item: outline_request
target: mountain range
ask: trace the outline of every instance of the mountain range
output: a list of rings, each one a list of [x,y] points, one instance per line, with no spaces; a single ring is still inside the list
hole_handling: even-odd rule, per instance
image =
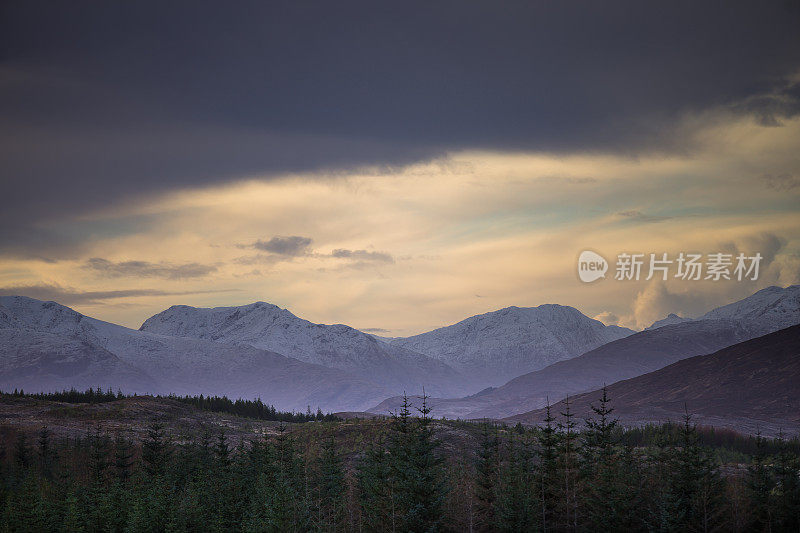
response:
[[[474,395],[462,398],[429,398],[428,402],[438,415],[453,418],[501,418],[543,407],[549,401],[555,403],[566,396],[592,390],[625,379],[651,372],[685,358],[710,353],[720,349],[800,322],[800,285],[786,288],[768,287],[738,302],[715,309],[696,319],[687,319],[643,331],[603,345],[571,359],[555,363],[543,369],[516,377],[500,387],[486,390]],[[384,414],[397,408],[402,398],[389,398],[369,411]]]
[[[776,435],[781,431],[792,434],[800,428],[800,325],[794,325],[776,332],[727,347],[713,353],[685,359],[653,372],[609,385],[606,390],[616,416],[622,424],[660,423],[668,420],[679,421],[687,411],[696,423],[732,428],[751,433],[759,431],[766,435]],[[591,405],[597,405],[602,391],[597,390],[575,396],[569,400],[569,408],[578,423],[591,414]],[[510,422],[541,423],[546,415],[545,408],[508,417]],[[551,412],[555,417],[567,410],[564,400],[551,406]]]
[[[682,359],[705,354],[800,322],[800,285],[786,288],[771,287],[694,319],[670,316],[637,333],[590,319],[572,307],[550,304],[527,308],[512,307],[468,318],[452,325],[407,338],[381,339],[345,325],[315,324],[264,301],[237,307],[199,308],[176,305],[147,319],[138,331],[95,319],[58,304],[19,296],[0,297],[0,389],[50,390],[74,387],[102,386],[137,393],[220,394],[236,397],[257,397],[280,408],[305,410],[306,406],[332,411],[364,411],[383,414],[396,408],[399,394],[427,391],[436,416],[471,418],[501,418],[535,410],[546,403],[655,371]]]
[[[615,326],[607,326],[600,322],[587,317],[573,307],[551,304],[527,308],[511,307],[488,313],[471,317],[452,325],[407,338],[396,338],[389,341],[391,346],[401,346],[444,362],[471,378],[483,388],[502,384],[512,378],[576,356],[607,343],[634,334],[632,330]]]
[[[389,391],[341,370],[307,363],[272,352],[248,346],[235,346],[205,340],[166,336],[134,330],[88,317],[59,304],[18,297],[0,297],[0,390],[20,388],[30,391],[47,391],[95,386],[134,393],[229,395],[235,397],[261,397],[264,401],[289,409],[305,410],[307,406],[347,410],[362,409],[369,404],[368,397],[380,401]]]
[[[437,360],[398,346],[389,345],[349,326],[316,324],[297,317],[288,310],[263,302],[237,307],[198,308],[186,306],[174,306],[146,320],[139,331],[175,337],[205,340],[239,346],[248,346],[280,353],[301,361],[347,371],[388,389],[399,391],[419,391],[424,387],[428,390],[446,394],[460,392],[462,377],[449,366]]]

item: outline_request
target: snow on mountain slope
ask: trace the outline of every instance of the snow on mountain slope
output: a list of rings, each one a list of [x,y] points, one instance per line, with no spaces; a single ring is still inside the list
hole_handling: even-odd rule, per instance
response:
[[[556,402],[568,395],[580,393],[657,370],[685,358],[702,355],[800,323],[800,314],[797,296],[798,285],[786,288],[770,287],[738,302],[712,310],[699,319],[689,319],[636,333],[598,347],[576,357],[558,362],[536,371],[518,376],[499,387],[464,398],[430,398],[428,402],[436,416],[471,418],[500,418],[543,407],[547,401]],[[372,408],[371,412],[384,414],[397,408],[400,400],[395,396]]]
[[[461,378],[452,368],[441,362],[398,346],[389,345],[346,325],[328,325],[316,324],[297,317],[289,311],[264,302],[235,307],[197,308],[186,306],[174,306],[146,320],[141,327],[141,331],[173,336],[252,346],[281,353],[300,360],[349,371],[400,393],[421,391],[423,387],[432,394],[459,394],[462,390]]]
[[[756,336],[737,322],[729,320],[707,320],[682,323],[640,332],[603,345],[576,357],[557,362],[539,370],[518,376],[499,387],[469,397],[453,399],[432,398],[428,401],[436,416],[471,418],[501,418],[543,407],[547,401],[555,402],[567,396],[587,391],[662,368],[684,358],[708,353]],[[386,400],[369,411],[383,414],[397,407],[399,399],[395,397]]]
[[[614,326],[606,326],[600,322],[587,317],[572,307],[550,304],[529,308],[511,307],[468,318],[456,324],[411,337],[394,339],[390,345],[404,347],[443,361],[470,376],[483,387],[502,384],[509,379],[531,371],[537,370],[556,362],[574,357],[599,346],[632,334],[631,330]]]
[[[29,391],[46,391],[73,388],[82,389],[96,387],[137,391],[153,390],[156,386],[152,378],[140,370],[124,362],[111,352],[89,342],[77,338],[45,332],[21,329],[3,328],[0,332],[0,389],[7,391],[19,388]]]
[[[0,311],[14,327],[0,330],[0,357],[4,363],[0,383],[13,382],[29,366],[51,361],[36,355],[68,352],[89,357],[89,375],[101,376],[104,368],[96,361],[99,351],[110,353],[126,366],[144,374],[152,381],[131,385],[128,391],[141,392],[191,394],[224,394],[235,397],[258,397],[283,409],[305,409],[308,405],[329,410],[359,410],[393,392],[343,371],[306,363],[272,352],[248,346],[231,345],[203,340],[167,336],[134,330],[88,317],[53,302],[45,302],[23,297],[0,297]],[[50,390],[51,381],[43,380],[39,390]],[[30,344],[40,342],[35,351]],[[109,385],[115,389],[125,384]]]
[[[758,291],[752,295],[739,301],[716,308],[696,319],[686,318],[673,314],[655,322],[645,330],[650,330],[669,325],[696,320],[710,320],[725,319],[746,322],[751,330],[762,335],[797,324],[800,320],[800,285],[794,285],[785,288],[771,286]]]
[[[644,329],[646,330],[644,331],[656,329],[664,326],[682,323],[693,320],[694,319],[682,317],[676,314],[672,313],[663,319],[656,321],[650,326]]]
[[[750,327],[765,334],[797,324],[800,320],[800,285],[795,285],[785,288],[773,286],[763,289],[744,299],[734,303],[717,308],[703,315],[700,319],[730,319],[740,321],[746,321]]]

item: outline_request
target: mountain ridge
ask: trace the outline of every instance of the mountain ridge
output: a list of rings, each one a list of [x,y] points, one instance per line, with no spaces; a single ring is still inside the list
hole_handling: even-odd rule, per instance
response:
[[[453,393],[460,390],[461,376],[448,365],[412,351],[392,346],[354,328],[341,324],[330,325],[316,324],[298,317],[289,311],[265,302],[256,302],[248,305],[205,308],[186,306],[173,306],[147,319],[140,327],[140,331],[184,338],[193,338],[238,345],[246,345],[283,354],[302,361],[347,371],[399,392],[406,390],[427,390]]]
[[[685,358],[710,353],[731,345],[775,331],[786,321],[800,322],[800,286],[795,285],[784,288],[769,288],[736,302],[708,312],[702,316],[717,317],[689,320],[639,332],[606,344],[573,358],[557,362],[542,369],[515,377],[499,387],[469,397],[457,398],[431,397],[428,402],[438,416],[469,418],[501,418],[543,407],[547,401],[555,402],[566,396],[580,393],[656,370]],[[396,409],[400,399],[394,396],[371,408],[369,412],[381,414]]]
[[[753,434],[757,431],[774,436],[781,430],[791,432],[800,429],[800,325],[796,325],[733,345],[712,353],[684,359],[656,371],[608,385],[607,389],[615,414],[625,426],[680,420],[685,409],[701,424],[747,429]],[[596,403],[601,391],[596,390],[580,394],[570,399],[570,410],[579,417],[589,414],[591,404]],[[542,421],[546,415],[544,408],[507,417],[509,422],[537,423]],[[564,411],[566,406],[563,400],[551,406],[551,412],[559,413]]]
[[[55,354],[62,352],[68,339],[82,342],[98,353],[107,352],[144,375],[143,382],[133,382],[110,384],[127,392],[229,395],[235,397],[257,397],[286,409],[304,409],[309,405],[338,410],[359,410],[367,406],[369,397],[380,399],[387,390],[344,371],[302,362],[277,353],[248,346],[238,346],[204,340],[173,337],[139,331],[91,318],[54,302],[46,302],[24,297],[0,297],[0,309],[12,327],[2,330],[0,358],[3,362],[0,383],[5,383],[8,376],[11,385],[19,379],[10,380],[23,366],[11,356],[26,350],[25,339],[45,335],[52,342],[40,348],[47,357],[40,358],[44,364]],[[92,376],[79,375],[63,376],[61,381],[51,379],[47,382],[51,390],[59,382],[64,389]],[[36,382],[30,380],[25,388],[32,389]]]
[[[454,324],[409,337],[387,340],[391,345],[402,346],[445,362],[465,374],[482,376],[481,387],[472,392],[477,392],[487,386],[499,385],[511,378],[581,354],[591,349],[634,333],[629,329],[605,325],[584,315],[574,307],[555,304],[544,304],[534,307],[521,307],[513,306],[469,317]]]

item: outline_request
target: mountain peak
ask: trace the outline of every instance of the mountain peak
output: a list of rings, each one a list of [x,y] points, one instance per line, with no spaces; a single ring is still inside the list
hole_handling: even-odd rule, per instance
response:
[[[457,323],[412,337],[391,339],[390,343],[437,358],[472,376],[484,387],[488,385],[499,385],[508,379],[558,361],[570,358],[608,342],[627,336],[633,331],[622,328],[605,326],[600,322],[587,317],[573,307],[556,304],[543,304],[535,307],[522,307],[512,306],[467,318]]]
[[[457,390],[458,385],[456,373],[444,363],[399,347],[377,342],[373,337],[344,324],[327,325],[314,323],[296,316],[287,310],[265,302],[256,302],[247,305],[234,307],[198,308],[185,307],[170,308],[147,319],[140,330],[163,335],[209,340],[234,345],[247,345],[276,352],[299,360],[351,372],[397,391],[419,389],[423,384],[432,387],[449,387],[436,390]]]
[[[693,319],[689,318],[682,317],[674,313],[670,313],[663,319],[656,321],[651,325],[645,329],[645,331],[655,329],[666,326],[690,321]]]

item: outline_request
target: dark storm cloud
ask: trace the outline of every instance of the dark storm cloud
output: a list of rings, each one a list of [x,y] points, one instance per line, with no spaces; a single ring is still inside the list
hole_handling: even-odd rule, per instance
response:
[[[311,238],[299,236],[276,236],[267,241],[258,240],[251,246],[256,249],[280,255],[293,256],[299,256],[307,254],[310,246],[312,242]]]
[[[25,296],[41,300],[55,301],[63,305],[98,304],[106,301],[145,296],[168,296],[201,294],[223,292],[233,292],[233,290],[180,291],[168,291],[148,289],[115,290],[105,291],[86,291],[68,287],[64,287],[57,284],[33,284],[31,285],[23,285],[0,287],[0,296]]]
[[[209,184],[254,175],[268,176],[287,171],[342,170],[368,164],[392,168],[461,148],[636,153],[645,150],[668,151],[683,148],[673,130],[683,113],[722,109],[755,116],[763,123],[774,125],[798,112],[798,88],[788,82],[800,66],[800,22],[797,2],[540,2],[431,2],[386,4],[369,2],[239,2],[232,4],[197,2],[32,2],[3,3],[0,15],[0,177],[2,188],[0,250],[24,252],[25,243],[13,242],[37,223],[52,223],[86,210],[167,190]]]
[[[800,83],[794,82],[782,88],[777,89],[769,94],[756,95],[732,106],[734,111],[749,114],[755,117],[762,126],[782,126],[781,118],[795,116],[800,113]]]
[[[217,266],[195,263],[175,264],[167,262],[154,263],[145,261],[134,261],[114,262],[101,258],[91,258],[86,263],[87,268],[107,277],[154,277],[175,280],[203,277],[218,270]]]

